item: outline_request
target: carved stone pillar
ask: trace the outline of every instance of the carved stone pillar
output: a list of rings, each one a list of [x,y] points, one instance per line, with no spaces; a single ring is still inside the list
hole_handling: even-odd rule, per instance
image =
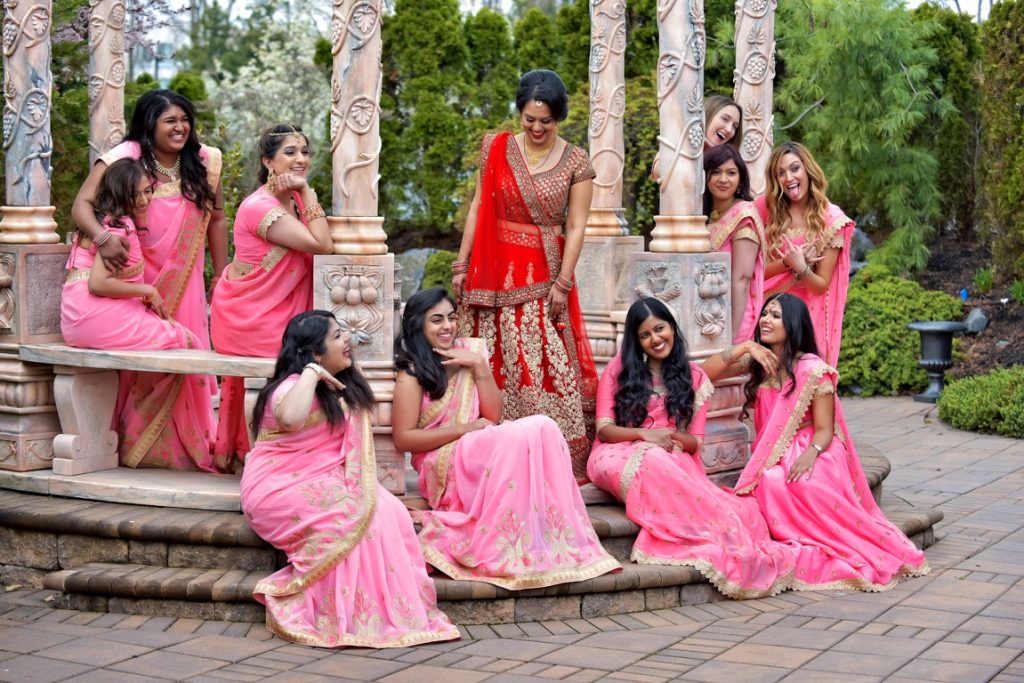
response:
[[[594,180],[594,194],[586,228],[585,240],[576,271],[581,306],[595,358],[600,370],[617,352],[615,329],[610,317],[611,311],[626,307],[630,300],[628,286],[628,254],[644,251],[642,237],[629,235],[622,205],[624,158],[624,140],[625,80],[624,55],[626,47],[625,0],[591,0],[590,117],[588,132],[591,158],[597,174]]]
[[[60,295],[68,249],[59,243],[50,192],[52,144],[50,129],[51,90],[50,49],[51,1],[30,2],[6,0],[3,26],[4,102],[3,124],[6,178],[5,200],[0,221],[0,469],[23,470],[49,468],[53,457],[52,439],[60,430],[53,398],[51,367],[22,363],[18,358],[19,343],[60,341],[59,324]]]
[[[328,217],[334,248],[334,255],[314,257],[314,306],[334,312],[343,330],[351,332],[357,361],[374,392],[378,404],[373,419],[379,480],[391,491],[400,494],[405,492],[405,455],[395,450],[391,438],[391,409],[394,388],[393,353],[396,320],[395,309],[396,299],[394,255],[388,253],[382,217],[378,216],[379,158],[381,150],[379,123],[381,81],[381,17],[383,11],[382,0],[333,0],[332,37],[333,63],[331,125],[333,181],[332,216]]]
[[[742,107],[744,133],[740,152],[750,172],[751,188],[755,195],[763,193],[765,185],[765,170],[773,145],[773,81],[775,74],[774,16],[778,0],[740,0],[736,5],[736,69],[734,73],[734,99]]]
[[[124,88],[126,76],[124,31],[126,12],[123,0],[89,0],[90,13],[89,24],[89,48],[90,54],[89,73],[90,119],[90,164],[123,140],[126,128],[124,116]]]
[[[659,116],[660,215],[656,217],[650,248],[651,252],[705,252],[710,249],[709,236],[702,213],[703,176],[702,161],[704,138],[704,99],[705,20],[702,0],[659,0],[657,7],[660,51],[657,71]]]

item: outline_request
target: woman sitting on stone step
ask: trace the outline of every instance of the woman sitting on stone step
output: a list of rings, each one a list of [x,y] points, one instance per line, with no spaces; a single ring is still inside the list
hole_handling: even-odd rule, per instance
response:
[[[627,312],[621,352],[606,367],[599,383],[597,405],[597,437],[588,464],[589,479],[625,504],[627,516],[641,527],[630,559],[643,564],[693,566],[724,594],[733,598],[751,598],[772,595],[789,588],[797,554],[795,548],[772,540],[756,501],[734,497],[709,480],[699,455],[713,383],[700,368],[687,361],[686,344],[670,310],[659,299],[647,298],[635,302]]]
[[[266,606],[267,628],[285,639],[312,646],[399,647],[460,638],[457,630],[437,608],[436,597],[411,520],[403,504],[378,483],[369,413],[375,404],[371,389],[353,362],[349,339],[330,312],[314,310],[294,316],[286,327],[274,374],[257,398],[252,426],[259,438],[247,458],[240,485],[242,509],[251,528],[266,541],[287,553],[290,564],[257,584],[253,596]]]
[[[799,589],[853,589],[877,591],[893,587],[899,577],[922,575],[930,571],[924,555],[898,528],[886,519],[873,498],[848,431],[836,390],[837,372],[818,356],[815,330],[806,303],[791,293],[771,295],[762,308],[754,340],[729,348],[705,362],[703,368],[715,380],[748,372],[741,361],[749,353],[759,361],[750,367],[751,378],[746,386],[747,406],[753,406],[756,435],[751,458],[734,488],[739,500],[756,500],[769,524],[772,538],[800,548],[792,587]]]
[[[395,348],[396,381],[392,421],[395,447],[412,453],[412,464],[419,474],[419,489],[433,509],[422,513],[420,538],[427,561],[454,579],[483,581],[509,589],[528,589],[588,579],[620,568],[620,564],[603,549],[591,524],[573,472],[567,443],[555,421],[539,414],[500,424],[502,400],[481,338],[456,339],[456,303],[442,287],[417,292],[408,302]]]

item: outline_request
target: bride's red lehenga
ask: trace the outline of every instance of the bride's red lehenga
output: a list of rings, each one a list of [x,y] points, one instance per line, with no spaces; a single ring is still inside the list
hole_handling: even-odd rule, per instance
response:
[[[564,240],[563,232],[571,185],[596,177],[586,151],[568,143],[554,168],[532,175],[510,133],[486,135],[481,149],[480,198],[473,247],[459,314],[459,337],[482,337],[487,343],[495,378],[502,393],[504,419],[516,419],[541,413],[555,419],[569,445],[576,480],[587,481],[586,465],[594,435],[593,422],[597,382],[597,373],[583,323],[576,287],[569,292],[567,305],[557,321],[551,321],[544,301],[560,269]]]

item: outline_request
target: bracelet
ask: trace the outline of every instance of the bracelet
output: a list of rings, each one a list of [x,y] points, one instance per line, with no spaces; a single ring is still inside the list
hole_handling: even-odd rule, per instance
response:
[[[476,381],[485,381],[492,378],[494,376],[490,373],[480,375],[474,375],[473,378]]]
[[[815,443],[811,441],[810,447],[814,448],[820,456],[824,449]]]
[[[311,361],[305,365],[303,369],[312,369],[315,373],[319,379],[317,380],[322,379],[323,373],[326,373],[326,371],[320,364]]]
[[[805,264],[805,268],[801,271],[801,275],[804,277],[808,276],[812,274],[813,274],[813,270],[810,264],[808,263],[809,264]]]
[[[307,222],[307,223],[317,219],[326,217],[325,211],[318,202],[304,208],[304,216]]]
[[[469,259],[460,259],[452,262],[451,267],[452,274],[455,275],[467,273],[469,268]]]
[[[563,293],[568,294],[571,290],[573,286],[572,281],[559,274],[555,279],[553,284],[557,288]]]
[[[729,345],[720,352],[720,356],[724,362],[728,365],[735,363],[736,359],[734,352],[734,345]]]
[[[103,229],[97,236],[93,238],[93,244],[98,247],[100,247],[106,243],[112,237],[112,233],[105,229]]]

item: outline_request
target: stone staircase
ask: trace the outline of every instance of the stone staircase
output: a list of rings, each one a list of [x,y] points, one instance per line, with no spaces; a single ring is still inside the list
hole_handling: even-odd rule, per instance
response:
[[[284,555],[260,540],[237,511],[172,508],[36,495],[22,491],[0,490],[0,546],[8,549],[0,560],[0,582],[39,585],[62,593],[53,605],[71,609],[235,621],[263,621],[263,608],[250,596],[255,583],[285,563]],[[457,624],[522,622],[589,617],[674,607],[723,599],[693,568],[643,565],[629,563],[629,554],[639,527],[626,518],[623,508],[602,491],[589,485],[582,490],[591,520],[604,547],[623,563],[623,571],[580,582],[524,591],[511,591],[480,582],[455,581],[433,573],[440,606]],[[889,518],[921,548],[934,544],[933,526],[942,518],[941,512],[914,509],[882,497],[882,482],[890,471],[887,459],[863,449],[862,460],[873,492]],[[408,507],[423,509],[425,501],[414,494],[402,498]],[[737,472],[712,477],[726,484]]]

